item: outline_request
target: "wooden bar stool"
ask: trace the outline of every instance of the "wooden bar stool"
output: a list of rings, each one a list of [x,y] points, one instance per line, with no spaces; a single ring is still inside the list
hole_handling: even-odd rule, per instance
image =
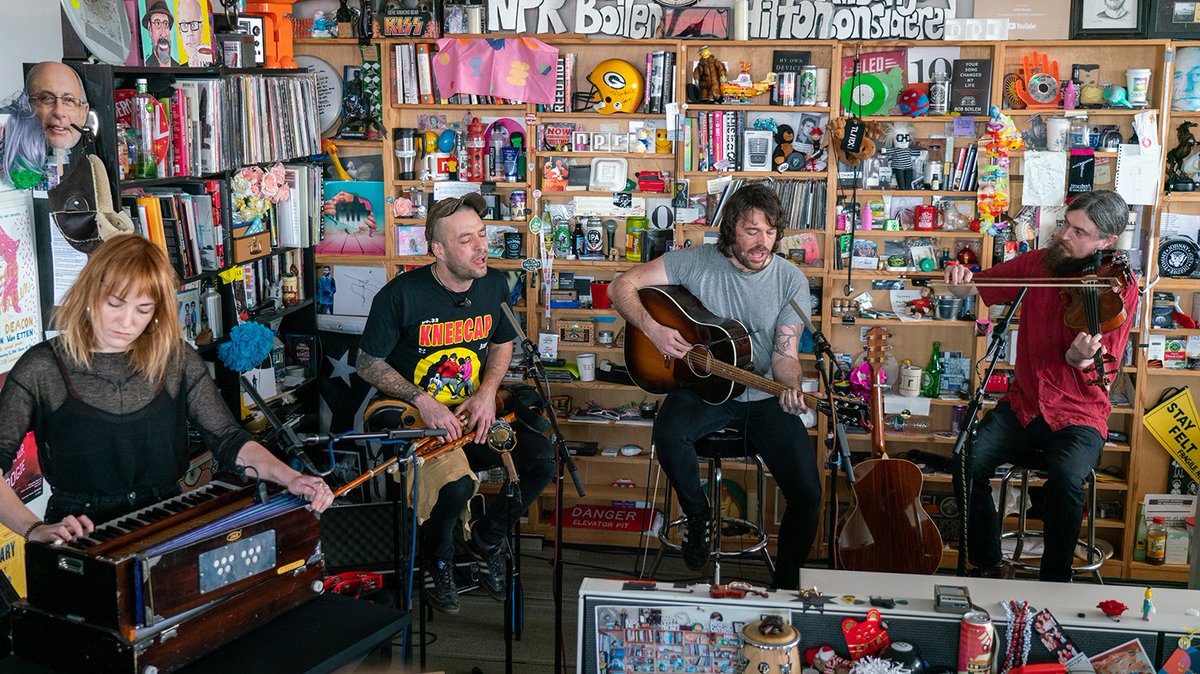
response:
[[[722,559],[760,555],[773,576],[776,568],[767,548],[770,537],[765,528],[765,466],[761,458],[748,443],[740,428],[726,428],[710,434],[696,441],[695,446],[698,459],[709,461],[709,498],[711,513],[710,521],[713,526],[709,555],[714,567],[713,584],[721,584],[720,566]],[[722,460],[752,460],[756,470],[758,496],[756,511],[756,521],[723,515],[721,511],[722,491]],[[671,539],[672,530],[679,530],[686,521],[686,515],[672,520],[665,520],[658,537],[660,545],[648,574],[653,578],[666,551],[680,552],[681,546]],[[728,524],[742,527],[752,542],[745,547],[735,550],[722,550],[721,533]],[[672,509],[673,489],[667,489],[665,501],[665,512],[669,518]]]

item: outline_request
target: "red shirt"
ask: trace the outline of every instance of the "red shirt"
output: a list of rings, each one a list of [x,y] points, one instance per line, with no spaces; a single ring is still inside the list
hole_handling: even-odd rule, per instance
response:
[[[1087,383],[1093,376],[1090,370],[1082,371],[1067,363],[1066,354],[1076,335],[1063,321],[1064,303],[1057,288],[1030,287],[1021,304],[1014,383],[1005,397],[1023,427],[1041,415],[1052,430],[1057,431],[1071,425],[1092,426],[1105,438],[1108,432],[1107,420],[1112,408],[1105,389]],[[976,279],[997,278],[1053,278],[1043,261],[1047,249],[1039,249],[1022,255],[974,275]],[[1122,292],[1128,319],[1119,328],[1103,335],[1100,340],[1106,352],[1117,358],[1112,368],[1122,362],[1128,335],[1136,314],[1138,302],[1137,279]],[[989,305],[1012,302],[1020,292],[1020,287],[988,287],[980,284],[977,288],[983,302]]]

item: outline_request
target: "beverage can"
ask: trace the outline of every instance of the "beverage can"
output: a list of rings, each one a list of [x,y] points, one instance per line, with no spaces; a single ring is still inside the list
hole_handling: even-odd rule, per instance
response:
[[[522,234],[518,232],[506,232],[504,235],[504,257],[507,259],[521,259],[523,256],[523,247]]]
[[[512,220],[524,220],[526,203],[526,195],[525,190],[513,190],[509,196],[509,206]]]
[[[991,674],[995,640],[995,630],[989,615],[982,611],[969,611],[962,616],[957,674]]]
[[[588,257],[597,258],[603,258],[604,254],[604,250],[605,230],[598,216],[593,216],[586,221],[585,232],[586,246],[585,253]]]
[[[950,84],[949,79],[942,73],[935,73],[929,85],[929,99],[930,103],[929,114],[934,115],[949,115]]]
[[[799,82],[798,93],[799,105],[804,106],[811,106],[816,105],[817,99],[816,89],[817,85],[817,67],[813,65],[807,65],[802,67]]]

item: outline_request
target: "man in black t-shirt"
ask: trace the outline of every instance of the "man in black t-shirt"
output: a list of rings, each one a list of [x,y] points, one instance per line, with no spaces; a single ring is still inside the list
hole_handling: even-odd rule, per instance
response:
[[[481,216],[487,205],[477,193],[437,202],[429,209],[425,231],[435,263],[396,276],[375,296],[360,344],[357,362],[358,374],[383,394],[416,406],[427,427],[447,429],[449,441],[468,433],[476,438],[463,449],[473,471],[483,470],[501,464],[500,456],[482,443],[497,417],[496,394],[512,357],[514,330],[504,317],[500,305],[508,300],[508,286],[502,273],[487,268],[487,235]],[[454,614],[459,606],[452,568],[454,526],[474,491],[473,478],[466,476],[442,485],[430,516],[421,526],[434,581],[430,601],[437,609]],[[477,560],[481,582],[490,595],[499,600],[505,593],[505,568],[502,545],[512,523],[521,515],[505,510],[503,489],[482,518],[473,524],[468,547]],[[517,445],[512,457],[518,472],[522,512],[538,496],[552,477],[554,466],[553,446],[546,438],[517,423]],[[464,424],[455,415],[466,415]]]

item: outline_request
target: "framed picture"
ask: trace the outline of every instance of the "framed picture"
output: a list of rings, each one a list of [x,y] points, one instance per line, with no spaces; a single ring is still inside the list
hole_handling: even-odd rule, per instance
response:
[[[1150,5],[1149,24],[1147,36],[1153,38],[1196,39],[1200,34],[1200,1],[1194,0],[1151,0]]]
[[[1104,38],[1141,38],[1146,36],[1149,11],[1152,0],[1072,0],[1071,11],[1071,39]]]

